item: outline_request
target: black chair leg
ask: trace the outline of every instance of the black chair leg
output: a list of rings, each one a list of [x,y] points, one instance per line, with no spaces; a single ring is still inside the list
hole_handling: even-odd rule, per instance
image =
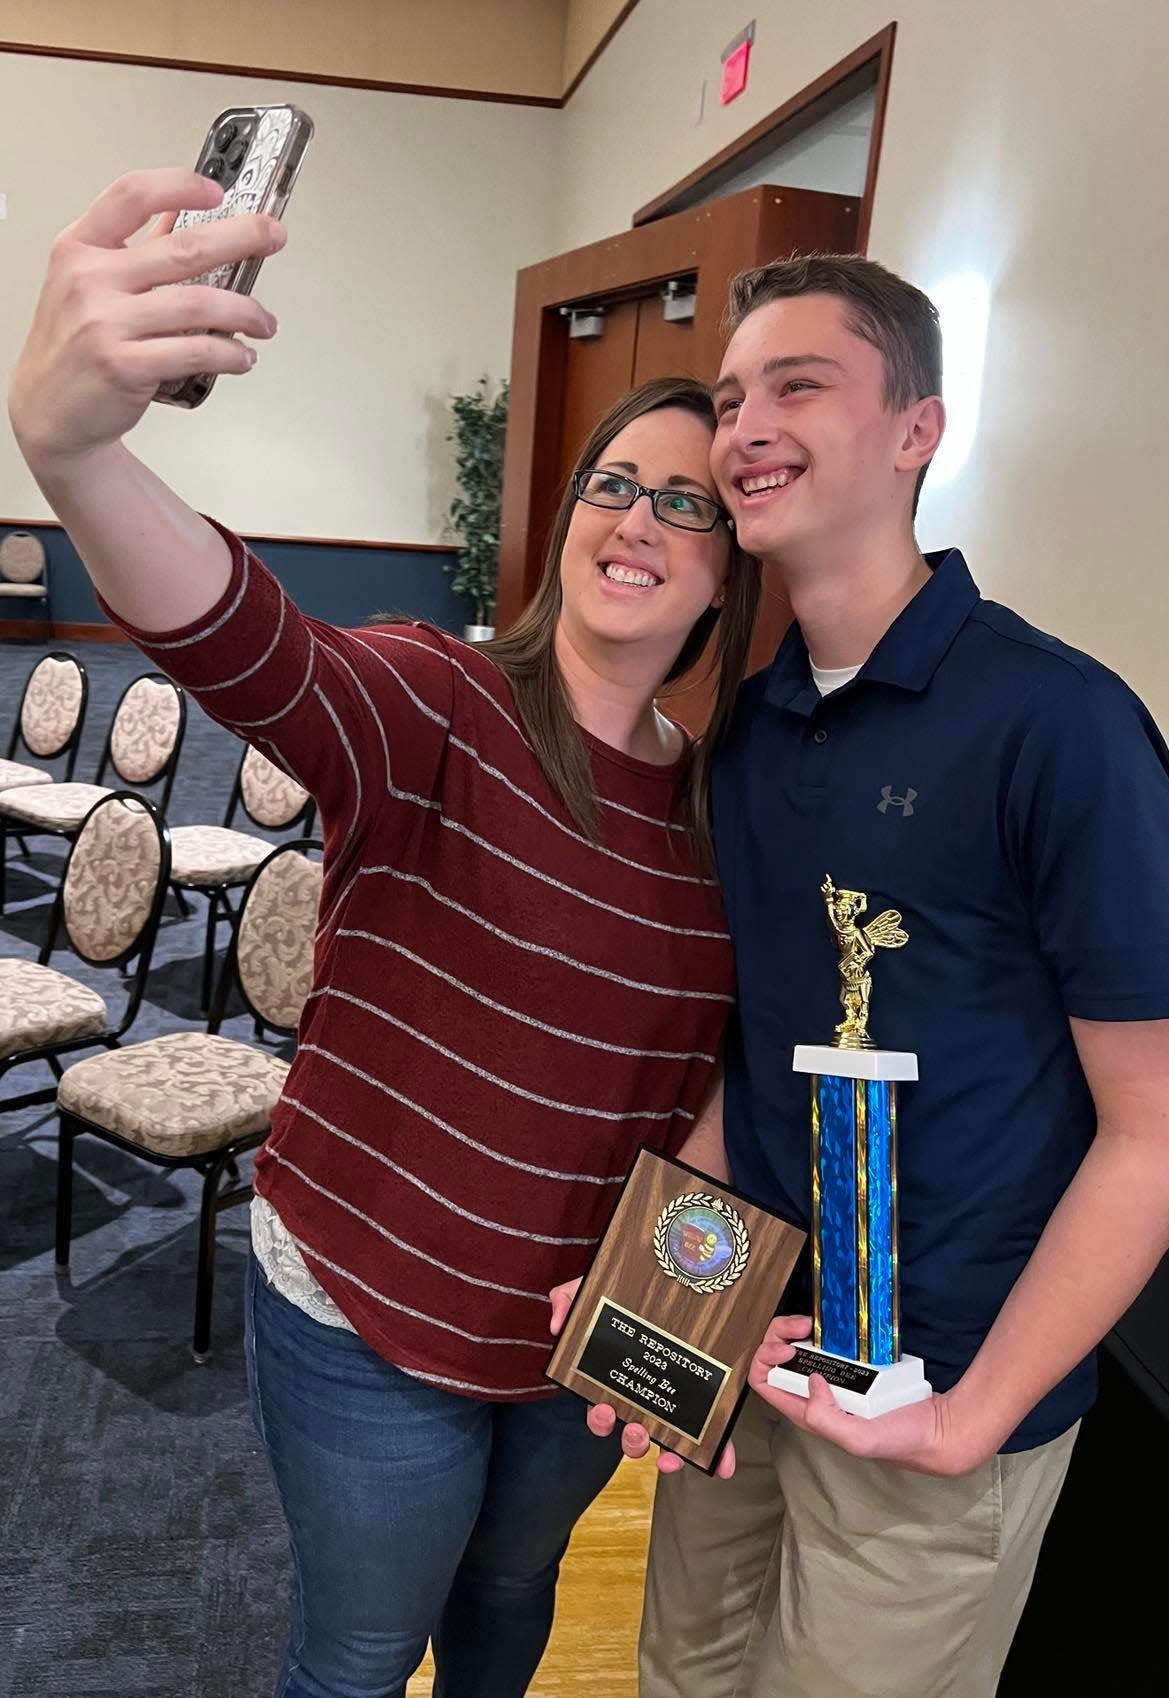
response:
[[[70,1252],[73,1178],[73,1155],[74,1131],[62,1114],[59,1118],[58,1139],[56,1231],[55,1259],[57,1267],[64,1268],[69,1266]]]
[[[201,1010],[205,1013],[209,1011],[213,986],[216,939],[216,928],[219,910],[219,891],[208,892],[208,905],[205,943],[202,968],[201,1001]]]
[[[191,905],[188,901],[181,887],[173,884],[172,889],[181,917],[185,918],[189,916],[191,912]]]
[[[47,1057],[47,1062],[55,1077],[59,1080],[63,1077],[63,1069],[60,1061],[55,1054]]]
[[[216,1246],[217,1202],[220,1181],[228,1158],[220,1158],[215,1161],[205,1175],[201,1204],[193,1352],[195,1363],[206,1364],[210,1356],[210,1337]]]

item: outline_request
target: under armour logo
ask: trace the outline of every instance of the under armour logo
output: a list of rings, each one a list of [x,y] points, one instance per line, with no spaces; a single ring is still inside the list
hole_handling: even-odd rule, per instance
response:
[[[919,793],[912,787],[908,787],[904,796],[893,795],[891,785],[883,785],[881,791],[881,800],[877,805],[878,811],[885,815],[891,806],[899,808],[904,818],[914,814],[914,803]]]

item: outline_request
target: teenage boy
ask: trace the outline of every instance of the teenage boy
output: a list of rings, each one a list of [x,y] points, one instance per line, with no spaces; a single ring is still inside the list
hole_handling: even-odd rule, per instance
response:
[[[774,1322],[751,1371],[754,1391],[736,1428],[737,1474],[713,1481],[665,1456],[657,1495],[642,1638],[642,1698],[991,1698],[1029,1588],[1039,1547],[1095,1384],[1094,1348],[1144,1285],[1169,1243],[1169,751],[1140,701],[1106,668],[981,596],[957,550],[922,556],[913,533],[918,492],[943,433],[940,326],[931,301],[911,285],[859,256],[820,256],[770,264],[735,282],[712,470],[744,547],[759,556],[795,615],[771,667],[747,683],[715,773],[714,820],[719,870],[736,951],[739,1006],[726,1048],[725,1171],[744,1192],[806,1226],[810,1210],[809,1081],[791,1070],[795,1043],[827,1041],[838,1018],[837,961],[819,890],[825,876],[903,914],[910,946],[883,955],[875,975],[873,1034],[880,1047],[918,1052],[921,1082],[903,1088],[899,1108],[902,1345],[924,1359],[934,1397],[869,1422],[839,1410],[822,1380],[807,1400],[769,1388],[765,1376],[809,1330],[807,1318]],[[625,1450],[644,1452],[644,1429],[626,1428]],[[707,1128],[717,1172],[717,1102]],[[807,1283],[785,1307],[809,1306]]]

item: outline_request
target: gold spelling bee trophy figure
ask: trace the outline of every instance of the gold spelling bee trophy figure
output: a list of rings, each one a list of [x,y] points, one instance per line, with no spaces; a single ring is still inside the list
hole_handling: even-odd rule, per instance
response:
[[[807,1397],[809,1375],[819,1372],[828,1382],[840,1407],[868,1418],[931,1396],[921,1359],[900,1353],[896,1152],[896,1082],[918,1079],[917,1054],[876,1049],[868,1031],[872,980],[869,966],[877,950],[903,948],[909,940],[897,910],[885,910],[866,926],[859,923],[868,906],[864,892],[837,889],[829,876],[821,888],[838,951],[843,1016],[830,1045],[799,1045],[794,1052],[793,1070],[811,1075],[813,1316],[812,1345],[797,1346],[795,1356],[768,1374],[769,1384]]]

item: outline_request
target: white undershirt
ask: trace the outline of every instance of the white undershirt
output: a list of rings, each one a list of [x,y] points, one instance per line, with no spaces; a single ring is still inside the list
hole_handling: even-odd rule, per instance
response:
[[[810,661],[813,680],[822,697],[839,689],[853,680],[859,672],[863,663],[854,666],[832,669],[822,668]]]

